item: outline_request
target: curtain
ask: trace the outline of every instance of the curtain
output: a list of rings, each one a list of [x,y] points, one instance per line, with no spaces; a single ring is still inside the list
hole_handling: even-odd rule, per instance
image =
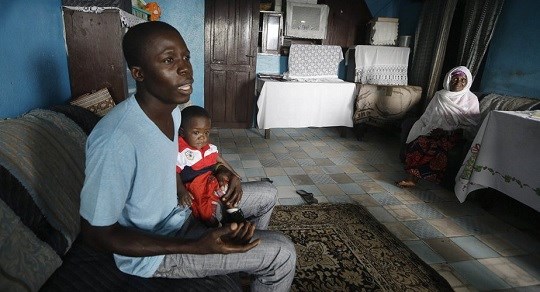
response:
[[[467,0],[465,8],[464,17],[457,62],[461,65],[466,66],[470,71],[474,79],[477,73],[488,46],[491,39],[499,16],[501,12],[504,0]]]
[[[453,16],[456,6],[458,0],[432,0],[424,2],[422,10],[415,34],[412,60],[409,72],[409,84],[422,87],[422,100],[419,105],[423,108],[418,110],[422,111],[427,105],[437,89],[445,54],[447,42]]]

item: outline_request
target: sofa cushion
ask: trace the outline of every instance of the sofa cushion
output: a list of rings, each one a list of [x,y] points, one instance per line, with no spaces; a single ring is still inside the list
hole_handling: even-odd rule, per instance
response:
[[[26,189],[41,212],[50,224],[64,236],[69,246],[74,240],[78,234],[80,221],[78,212],[80,199],[79,195],[84,179],[84,151],[86,135],[74,122],[62,114],[46,110],[34,110],[19,118],[0,121],[0,165],[9,171],[22,185]]]
[[[74,99],[70,103],[70,104],[82,107],[87,109],[101,117],[103,116],[111,109],[115,106],[115,103],[107,88],[103,88],[95,92],[85,94]]]
[[[126,274],[122,272],[116,267],[112,254],[99,252],[85,245],[81,240],[77,240],[63,259],[63,264],[50,278],[41,289],[41,291],[51,291],[55,292],[62,291],[241,291],[239,284],[239,279],[234,275],[229,275],[217,276],[195,279],[176,279],[154,278],[143,278]]]
[[[100,118],[99,116],[87,109],[77,106],[67,104],[65,105],[56,105],[49,108],[51,110],[63,114],[72,120],[84,131],[86,135],[89,135],[95,125],[99,122]]]
[[[42,241],[47,244],[59,255],[63,255],[68,248],[68,243],[64,236],[48,222],[41,211],[37,206],[28,192],[20,182],[7,170],[4,167],[0,166],[0,194],[0,198],[20,219],[23,224],[28,228]]]
[[[0,199],[0,291],[37,291],[56,269],[60,266],[62,262],[60,258],[50,247],[35,236],[33,232],[26,227],[21,221],[19,217]]]
[[[486,117],[489,112],[493,110],[510,111],[523,111],[540,109],[540,99],[535,99],[520,97],[506,96],[492,93],[484,97],[480,102],[480,111],[482,120]]]

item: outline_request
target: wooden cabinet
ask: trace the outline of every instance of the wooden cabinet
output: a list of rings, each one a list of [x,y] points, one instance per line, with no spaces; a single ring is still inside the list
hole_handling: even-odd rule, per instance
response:
[[[372,17],[368,7],[366,6],[365,1],[351,0],[318,0],[318,4],[325,4],[329,6],[330,10],[328,19],[327,34],[326,39],[322,40],[322,44],[327,45],[338,45],[345,48],[355,45],[362,44],[365,42],[366,26]]]
[[[128,81],[133,79],[129,75],[122,51],[122,38],[126,30],[122,20],[126,19],[125,15],[134,16],[118,9],[105,9],[99,13],[63,8],[64,14],[65,36],[68,55],[68,62],[72,96],[75,97],[107,87],[116,104],[128,97]],[[134,82],[129,82],[132,87]]]

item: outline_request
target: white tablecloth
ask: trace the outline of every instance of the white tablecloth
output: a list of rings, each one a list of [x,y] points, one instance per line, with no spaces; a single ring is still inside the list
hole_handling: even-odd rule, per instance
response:
[[[355,92],[356,84],[349,82],[326,82],[322,83],[310,82],[278,81],[266,81],[262,87],[257,103],[258,108],[257,121],[259,129],[284,128],[321,127],[341,126],[352,127],[353,123],[352,119],[355,96]]]
[[[511,111],[492,111],[485,118],[476,136],[460,170],[456,178],[455,193],[460,202],[464,201],[469,193],[475,190],[488,187],[494,188],[540,212],[540,117],[539,112],[523,111],[519,112]]]
[[[410,48],[406,47],[385,46],[363,45],[359,45],[355,47],[355,56],[356,72],[355,81],[364,84],[389,85],[408,85],[407,71]]]

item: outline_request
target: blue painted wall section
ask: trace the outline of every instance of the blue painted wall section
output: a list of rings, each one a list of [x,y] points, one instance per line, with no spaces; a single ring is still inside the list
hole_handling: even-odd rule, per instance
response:
[[[379,17],[389,17],[393,18],[398,17],[399,10],[400,6],[400,0],[364,0],[374,18]]]
[[[257,56],[256,73],[280,74],[284,73],[288,67],[288,58],[285,56],[259,53]]]
[[[540,99],[540,18],[537,13],[540,9],[540,1],[534,0],[520,1],[505,1],[503,8],[490,45],[481,82],[480,91],[485,92],[491,92],[514,96],[522,96]]]
[[[162,15],[160,20],[168,23],[177,28],[182,35],[191,53],[191,62],[193,67],[194,77],[193,92],[191,96],[191,100],[195,105],[204,106],[204,5],[204,1],[198,0],[161,0],[157,2],[161,6]]]
[[[0,11],[0,78],[2,85],[0,92],[0,118],[16,117],[34,108],[63,103],[71,97],[65,42],[63,34],[63,24],[60,0],[30,0],[28,1],[3,1]]]

